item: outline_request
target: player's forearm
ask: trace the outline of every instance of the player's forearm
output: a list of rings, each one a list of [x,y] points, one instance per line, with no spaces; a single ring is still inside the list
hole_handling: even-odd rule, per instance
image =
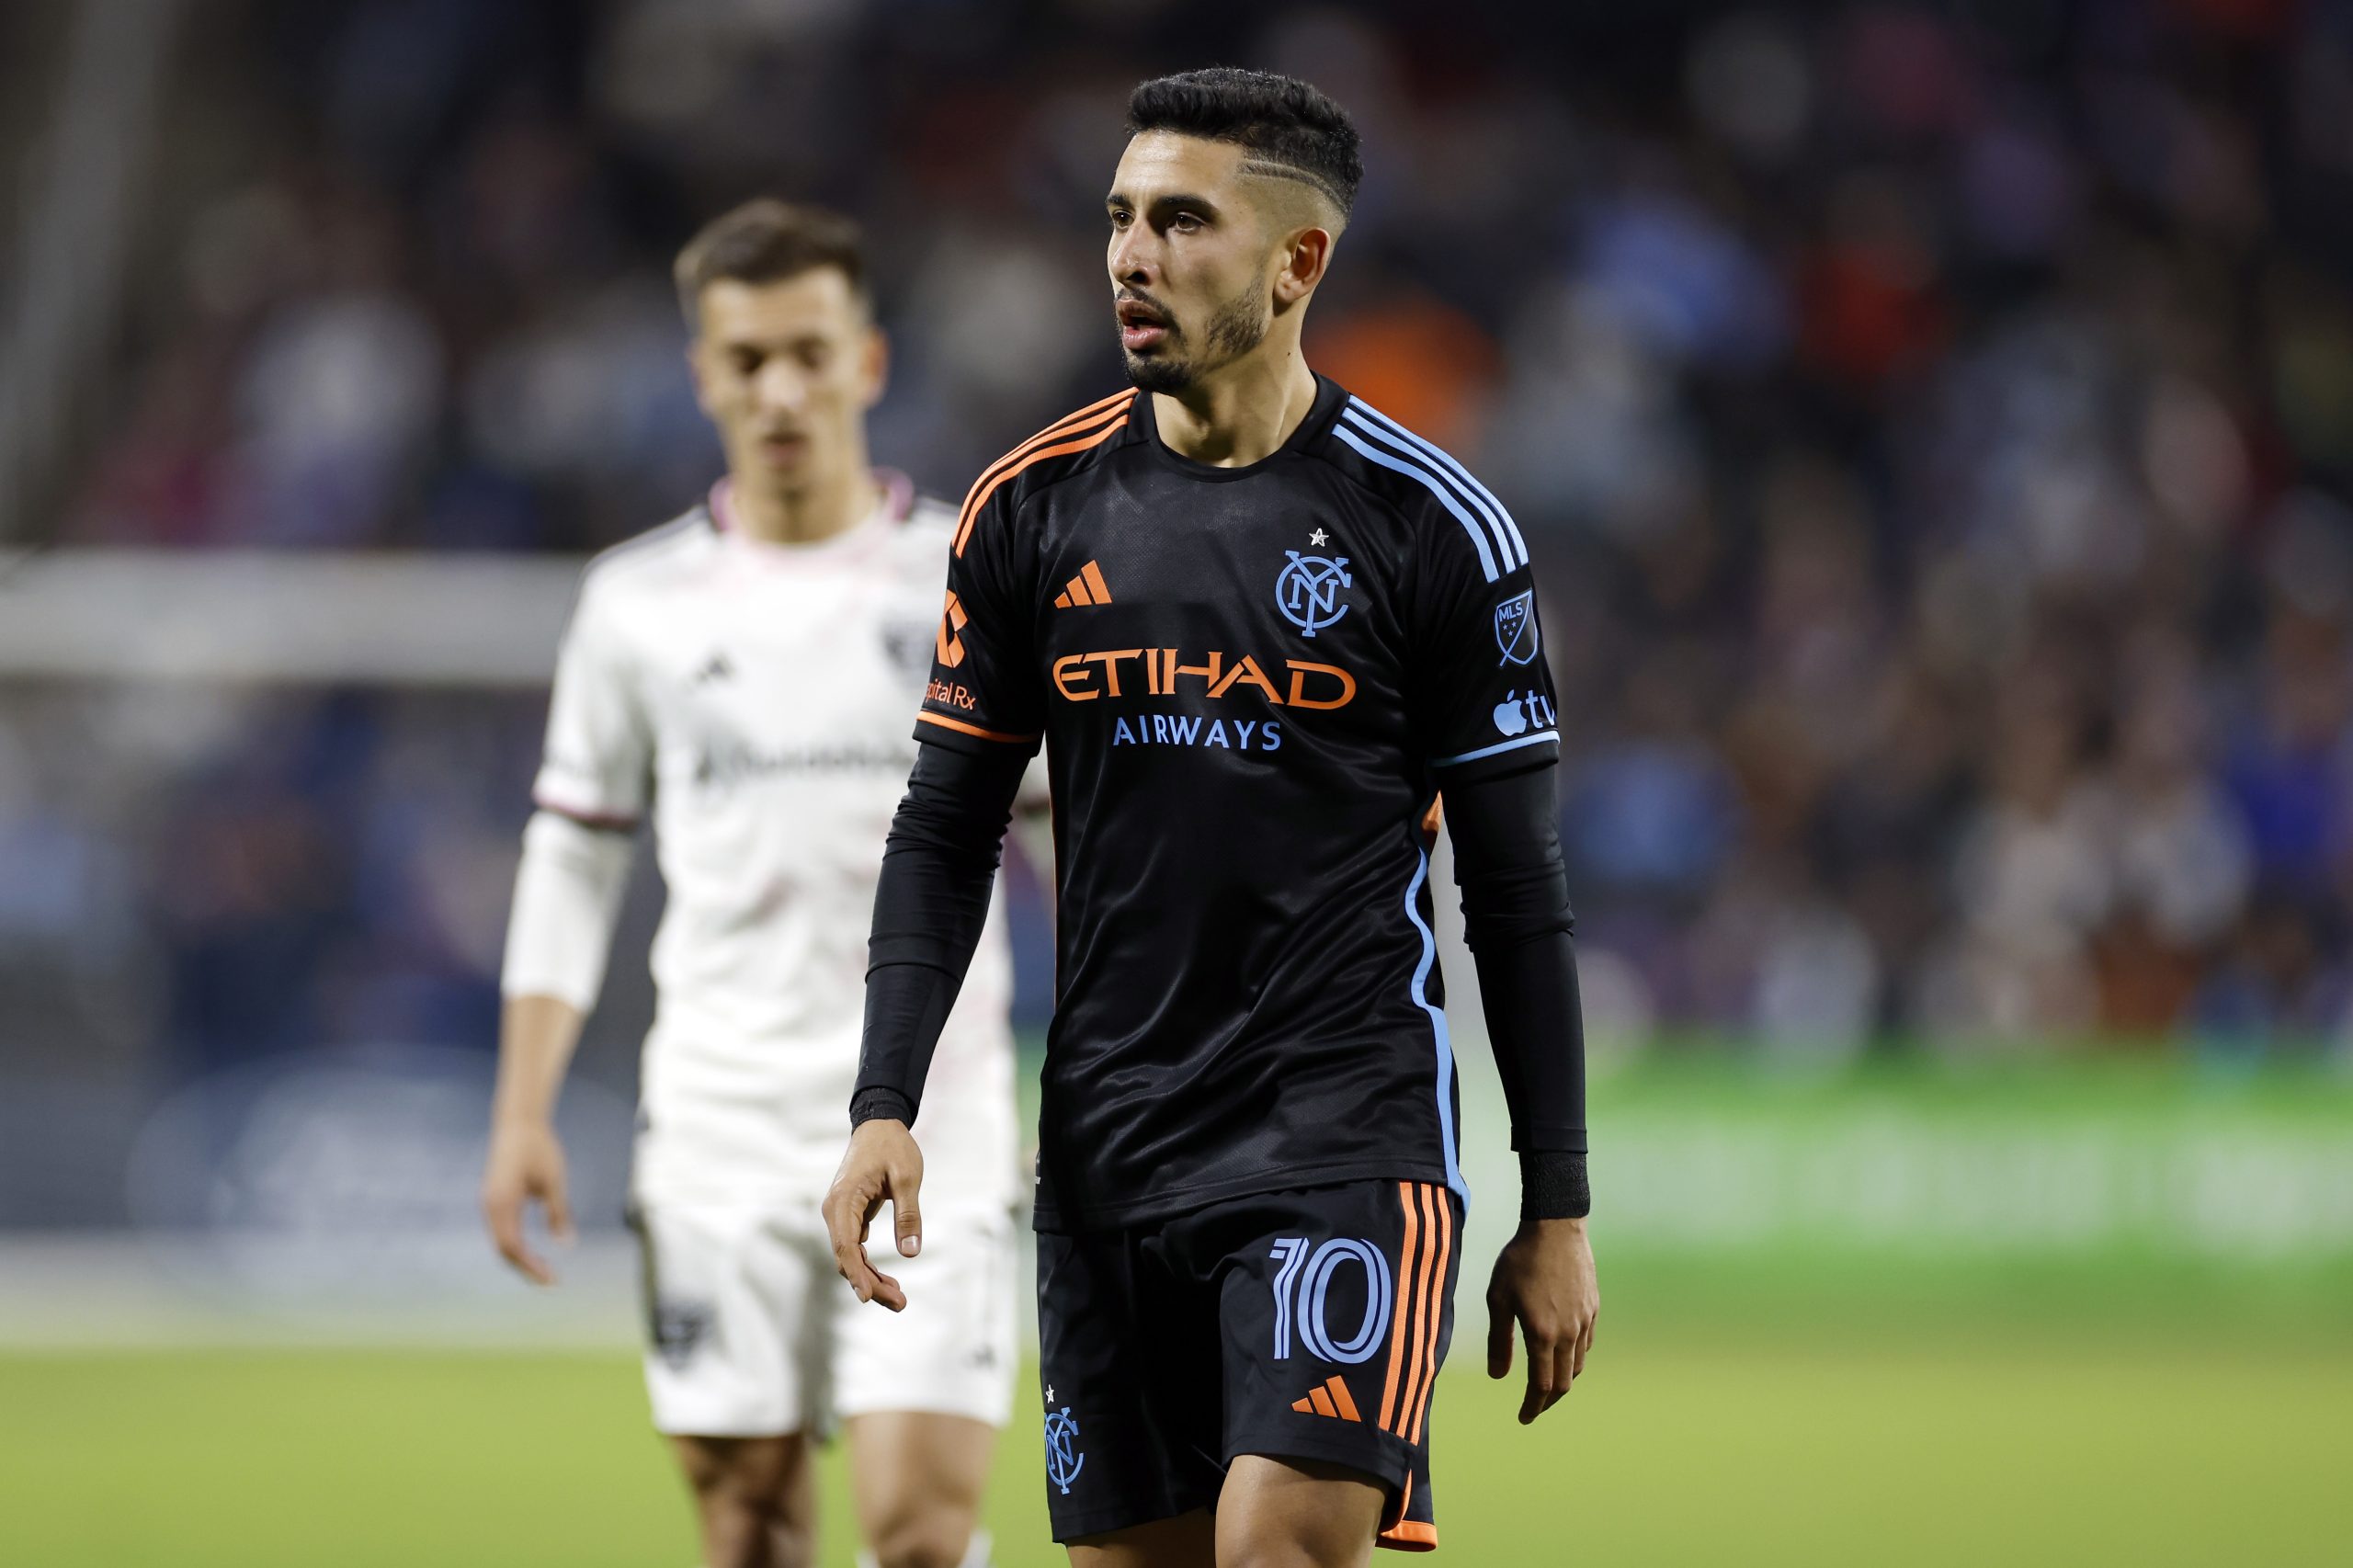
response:
[[[1003,839],[1027,757],[1011,750],[973,755],[934,744],[922,747],[886,844],[875,900],[859,1074],[850,1107],[853,1126],[882,1116],[913,1122],[936,1046],[985,924]]]
[[[1581,1218],[1588,1210],[1583,1029],[1566,879],[1558,841],[1553,767],[1528,772],[1460,786],[1447,796],[1446,817],[1453,840],[1470,948],[1479,972],[1485,1019],[1510,1115],[1513,1145],[1521,1154],[1523,1219]]]
[[[549,811],[537,812],[526,828],[510,917],[501,983],[504,1000],[494,1121],[548,1119],[588,1011],[599,989],[633,850],[628,835],[593,828]]]
[[[506,997],[543,996],[561,1000],[583,1016],[593,1007],[601,985],[634,851],[630,834],[593,827],[545,809],[535,813],[526,827],[510,916],[500,988]]]
[[[1573,938],[1565,930],[1507,945],[1490,944],[1473,950],[1487,1024],[1511,1116],[1513,1146],[1521,1151],[1584,1153],[1586,1150],[1581,1009]]]
[[[1590,1210],[1585,1114],[1584,1047],[1573,943],[1565,931],[1549,938],[1474,953],[1494,1053],[1506,1093],[1521,1173],[1523,1219],[1582,1219]]]
[[[564,999],[544,994],[507,996],[503,1006],[498,1069],[493,1104],[494,1126],[517,1121],[544,1122],[551,1119],[556,1100],[583,1027],[585,1014]]]

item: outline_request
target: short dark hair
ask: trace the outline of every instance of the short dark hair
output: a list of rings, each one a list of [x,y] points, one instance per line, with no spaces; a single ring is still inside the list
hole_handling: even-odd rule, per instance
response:
[[[813,270],[830,267],[843,273],[860,303],[871,302],[867,284],[862,230],[851,218],[824,208],[761,197],[740,205],[709,222],[681,250],[673,268],[681,305],[689,326],[699,326],[699,294],[711,282],[727,279],[756,284],[782,281]]]
[[[1246,147],[1262,172],[1301,179],[1323,192],[1346,218],[1362,177],[1360,138],[1344,108],[1312,85],[1276,74],[1229,67],[1211,67],[1140,83],[1130,98],[1128,127],[1131,135],[1157,130]]]

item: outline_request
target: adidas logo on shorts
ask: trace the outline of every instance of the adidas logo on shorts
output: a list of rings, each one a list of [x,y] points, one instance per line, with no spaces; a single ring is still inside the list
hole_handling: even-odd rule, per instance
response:
[[[1361,1418],[1343,1379],[1335,1374],[1304,1397],[1294,1402],[1290,1407],[1295,1412],[1315,1415],[1360,1423]]]

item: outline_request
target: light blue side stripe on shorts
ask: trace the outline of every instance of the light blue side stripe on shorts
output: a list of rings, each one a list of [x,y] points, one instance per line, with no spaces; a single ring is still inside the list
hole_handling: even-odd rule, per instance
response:
[[[1427,983],[1437,960],[1434,934],[1418,911],[1418,895],[1428,875],[1427,851],[1417,849],[1418,864],[1405,894],[1404,908],[1421,938],[1422,953],[1411,983],[1412,999],[1432,1020],[1437,1058],[1437,1099],[1448,1186],[1468,1207],[1469,1194],[1460,1168],[1452,1109],[1454,1061],[1444,1011],[1427,999]]]

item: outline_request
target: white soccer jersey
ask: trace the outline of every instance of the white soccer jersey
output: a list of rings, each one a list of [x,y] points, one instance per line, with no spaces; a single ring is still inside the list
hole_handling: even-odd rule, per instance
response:
[[[651,810],[668,901],[652,955],[658,1009],[643,1056],[633,1192],[647,1202],[793,1200],[824,1190],[842,1156],[859,1047],[869,928],[884,839],[917,752],[910,734],[930,665],[955,514],[887,475],[885,503],[860,526],[813,546],[767,545],[732,527],[724,483],[688,515],[601,555],[588,568],[560,658],[536,804],[597,827],[631,828]],[[1017,1188],[1008,953],[999,899],[939,1044],[916,1134],[926,1161],[926,1208],[1009,1202]]]

